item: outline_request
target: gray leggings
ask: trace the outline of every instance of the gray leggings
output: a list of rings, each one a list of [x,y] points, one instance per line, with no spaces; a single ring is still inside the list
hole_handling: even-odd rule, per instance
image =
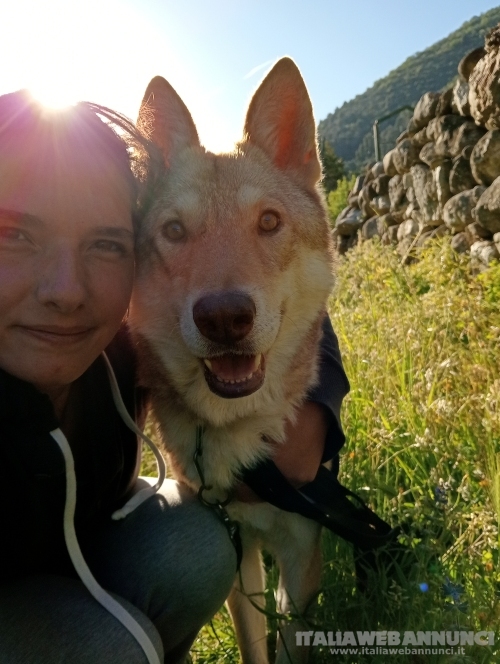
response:
[[[174,482],[166,480],[160,495],[150,498],[125,519],[117,522],[110,521],[109,526],[90,546],[82,547],[88,564],[99,583],[130,611],[146,631],[166,664],[182,662],[199,630],[221,606],[229,593],[236,574],[236,555],[226,530],[210,510],[200,505],[192,495]],[[0,587],[0,664],[146,664],[145,655],[129,632],[110,614],[95,601],[81,582],[76,579],[54,576],[36,576],[13,581]]]

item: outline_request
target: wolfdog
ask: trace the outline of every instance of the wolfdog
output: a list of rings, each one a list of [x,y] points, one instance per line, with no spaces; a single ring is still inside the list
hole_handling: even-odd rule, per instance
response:
[[[164,168],[139,235],[137,278],[130,310],[130,326],[138,348],[141,384],[150,391],[152,410],[175,477],[197,491],[203,486],[205,501],[227,501],[242,470],[271,455],[270,441],[284,444],[284,423],[291,419],[318,377],[318,349],[327,299],[333,284],[333,257],[323,193],[319,185],[321,174],[312,106],[300,72],[292,60],[284,57],[273,67],[253,96],[246,116],[243,139],[230,154],[212,154],[201,146],[193,120],[181,99],[165,79],[156,76],[147,87],[137,122],[162,152]],[[320,526],[304,517],[283,511],[267,503],[245,503],[233,500],[226,506],[230,517],[241,524],[242,562],[228,603],[235,626],[242,659],[247,664],[266,664],[267,657],[265,617],[256,607],[263,606],[264,580],[259,549],[264,548],[276,558],[280,571],[277,606],[280,613],[301,616],[319,589],[321,565]],[[295,631],[300,622],[285,621],[278,642],[277,663],[306,661],[306,648],[295,646]],[[202,431],[203,455],[195,462],[196,441]]]

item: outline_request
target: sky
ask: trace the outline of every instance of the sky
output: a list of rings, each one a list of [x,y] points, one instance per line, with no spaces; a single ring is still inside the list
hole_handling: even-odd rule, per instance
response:
[[[445,37],[467,20],[499,5],[499,1],[475,0],[356,0],[192,0],[3,0],[1,12],[3,65],[0,71],[0,95],[26,86],[42,100],[55,104],[85,99],[106,105],[135,119],[147,84],[154,75],[162,75],[173,85],[190,110],[204,145],[212,151],[230,150],[235,141],[240,140],[246,108],[254,90],[275,61],[285,55],[291,56],[300,68],[312,99],[316,120],[320,120],[397,67],[408,57]]]

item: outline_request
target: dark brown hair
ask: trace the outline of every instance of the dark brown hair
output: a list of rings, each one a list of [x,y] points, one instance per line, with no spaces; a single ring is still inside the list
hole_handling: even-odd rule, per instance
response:
[[[157,162],[158,157],[156,149],[128,118],[121,114],[101,105],[88,102],[80,102],[73,106],[59,110],[48,110],[30,96],[27,91],[22,90],[0,96],[0,150],[12,147],[17,151],[21,149],[26,158],[44,158],[44,152],[47,159],[56,159],[61,147],[65,150],[88,151],[90,156],[96,148],[113,162],[122,173],[130,185],[134,225],[135,227],[144,213],[143,197],[139,195],[141,190],[147,190],[153,171],[152,164]]]

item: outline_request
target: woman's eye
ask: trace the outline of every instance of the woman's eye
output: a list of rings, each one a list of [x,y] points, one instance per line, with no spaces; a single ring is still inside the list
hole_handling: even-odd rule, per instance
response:
[[[271,210],[266,210],[261,216],[259,222],[259,227],[262,231],[269,232],[276,230],[280,226],[281,222],[279,215],[275,212]]]
[[[130,252],[127,247],[121,243],[115,241],[107,240],[101,240],[94,242],[92,247],[103,253],[118,255],[126,255]]]
[[[176,220],[174,221],[165,222],[161,228],[161,232],[164,237],[172,241],[178,241],[184,239],[186,234],[186,230],[183,224],[179,221]]]
[[[28,237],[23,232],[16,228],[12,227],[0,227],[0,240],[4,241],[23,242],[28,241]]]

